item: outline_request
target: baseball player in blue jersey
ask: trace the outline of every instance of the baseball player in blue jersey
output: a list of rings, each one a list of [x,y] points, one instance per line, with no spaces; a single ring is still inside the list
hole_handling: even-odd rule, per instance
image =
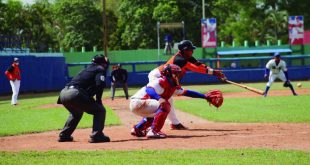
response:
[[[291,90],[294,96],[297,96],[297,93],[295,92],[293,87],[288,77],[288,69],[287,69],[285,61],[281,60],[281,57],[279,53],[277,51],[274,55],[274,58],[269,61],[266,65],[265,72],[265,78],[269,75],[269,80],[267,84],[266,83],[266,88],[264,93],[264,97],[266,97],[271,85],[275,80],[277,78],[281,79],[284,83],[283,86],[285,87],[289,87]]]

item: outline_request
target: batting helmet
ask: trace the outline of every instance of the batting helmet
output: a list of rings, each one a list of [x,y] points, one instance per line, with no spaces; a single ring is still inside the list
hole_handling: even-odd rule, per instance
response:
[[[92,60],[93,63],[98,64],[106,64],[107,63],[106,58],[102,55],[95,55]]]
[[[180,42],[178,46],[178,49],[182,51],[183,50],[192,50],[196,49],[196,45],[195,47],[192,42],[188,40],[184,40]]]

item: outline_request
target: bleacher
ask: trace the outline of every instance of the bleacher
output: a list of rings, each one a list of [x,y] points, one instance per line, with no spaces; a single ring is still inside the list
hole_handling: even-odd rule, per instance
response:
[[[11,54],[18,55],[29,54],[30,52],[29,45],[30,47],[30,41],[27,37],[21,36],[10,36],[0,35],[0,51],[1,55],[13,55]]]

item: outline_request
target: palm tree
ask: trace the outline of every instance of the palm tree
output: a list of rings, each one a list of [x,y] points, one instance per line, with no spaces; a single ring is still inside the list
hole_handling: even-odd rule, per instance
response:
[[[265,36],[269,36],[272,37],[273,40],[277,40],[279,39],[281,35],[286,34],[287,30],[287,23],[288,15],[287,11],[280,11],[274,10],[270,10],[267,12],[267,16],[265,20],[264,21],[264,28],[266,28],[266,32]]]

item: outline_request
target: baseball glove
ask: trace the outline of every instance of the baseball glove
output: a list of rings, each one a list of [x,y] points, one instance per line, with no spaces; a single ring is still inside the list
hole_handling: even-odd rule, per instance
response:
[[[206,100],[210,103],[209,104],[214,106],[218,108],[219,107],[223,104],[224,99],[221,91],[219,90],[212,90],[208,92],[205,95]]]

